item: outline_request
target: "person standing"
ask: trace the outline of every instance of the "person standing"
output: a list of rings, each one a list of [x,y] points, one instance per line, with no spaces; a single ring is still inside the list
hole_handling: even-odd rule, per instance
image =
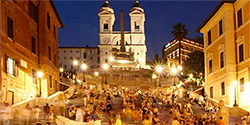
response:
[[[223,117],[220,117],[217,123],[219,124],[217,125],[225,125],[225,120],[224,122]]]
[[[44,119],[46,122],[49,118],[50,108],[48,103],[45,103],[47,104],[43,107],[44,113]]]
[[[5,102],[5,107],[3,113],[3,119],[4,125],[9,125],[10,124],[9,121],[10,123],[9,119],[10,120],[12,116],[11,112],[12,114],[12,109],[7,102],[6,104]]]
[[[79,107],[81,106],[77,106],[76,114],[75,121],[79,122],[83,122],[83,117],[85,114],[85,112]]]
[[[34,109],[34,113],[36,121],[37,122],[39,122],[39,116],[41,111],[37,105],[36,105]]]

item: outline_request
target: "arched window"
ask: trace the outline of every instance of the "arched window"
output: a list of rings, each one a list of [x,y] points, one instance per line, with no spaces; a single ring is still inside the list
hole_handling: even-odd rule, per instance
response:
[[[140,28],[139,21],[135,21],[134,25],[135,23],[135,30],[139,30]]]
[[[104,31],[108,31],[108,22],[109,21],[105,20],[103,22],[103,27]]]

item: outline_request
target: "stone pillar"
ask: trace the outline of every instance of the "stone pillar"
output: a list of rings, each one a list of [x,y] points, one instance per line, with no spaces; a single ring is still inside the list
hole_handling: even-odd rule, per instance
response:
[[[221,116],[225,122],[225,125],[229,125],[229,114],[227,110],[226,110],[224,106],[225,106],[224,102],[225,101],[221,100],[219,102],[220,107],[221,107],[219,111],[218,111],[216,115],[217,117],[217,122],[220,118]]]

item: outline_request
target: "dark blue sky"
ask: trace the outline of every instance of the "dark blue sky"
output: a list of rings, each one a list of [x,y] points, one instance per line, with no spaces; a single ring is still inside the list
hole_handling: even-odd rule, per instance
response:
[[[186,28],[189,30],[188,38],[193,38],[198,35],[202,36],[200,33],[196,33],[195,30],[205,19],[212,11],[221,0],[190,0],[192,1],[184,0],[175,0],[171,1],[167,0],[159,1],[140,0],[139,2],[142,6],[145,12],[145,27],[146,43],[148,51],[147,52],[147,56],[148,60],[152,60],[154,54],[161,54],[162,46],[174,38],[170,32],[173,31],[173,27],[177,22],[181,22],[182,24],[186,24]],[[59,29],[59,47],[69,47],[73,44],[77,47],[85,47],[87,44],[91,47],[97,47],[99,43],[99,19],[98,14],[100,8],[104,2],[104,0],[92,1],[59,1],[55,0],[54,2],[56,6],[60,16],[66,28]],[[130,31],[130,19],[128,15],[133,4],[135,0],[123,0],[125,31]],[[115,30],[118,31],[120,30],[120,9],[121,1],[112,0],[108,1],[114,10],[116,19],[115,24]]]

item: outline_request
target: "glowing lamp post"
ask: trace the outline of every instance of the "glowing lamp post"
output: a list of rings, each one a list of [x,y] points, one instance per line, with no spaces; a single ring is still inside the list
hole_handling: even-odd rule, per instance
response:
[[[236,96],[237,92],[237,89],[236,91],[237,85],[237,80],[233,81],[233,82],[235,95],[234,93],[235,97],[234,96],[235,101],[234,99],[234,105],[232,106],[237,107],[238,106],[236,98],[237,98],[237,94]]]
[[[86,82],[85,77],[85,72],[87,68],[87,64],[82,64],[81,67],[84,72],[83,73],[83,82]]]
[[[60,79],[63,78],[63,73],[64,69],[62,68],[59,69],[60,73]]]
[[[162,73],[163,69],[163,67],[162,66],[158,66],[157,65],[156,70],[159,76],[159,85],[157,86],[161,87],[160,80],[160,74]]]
[[[103,68],[106,72],[108,69],[108,64],[104,64],[103,67]],[[107,74],[105,74],[105,82],[103,83],[108,84],[107,81]]]
[[[37,76],[39,79],[39,92],[40,96],[42,96],[41,83],[41,79],[43,76],[43,72],[39,71],[38,73],[37,71]]]

